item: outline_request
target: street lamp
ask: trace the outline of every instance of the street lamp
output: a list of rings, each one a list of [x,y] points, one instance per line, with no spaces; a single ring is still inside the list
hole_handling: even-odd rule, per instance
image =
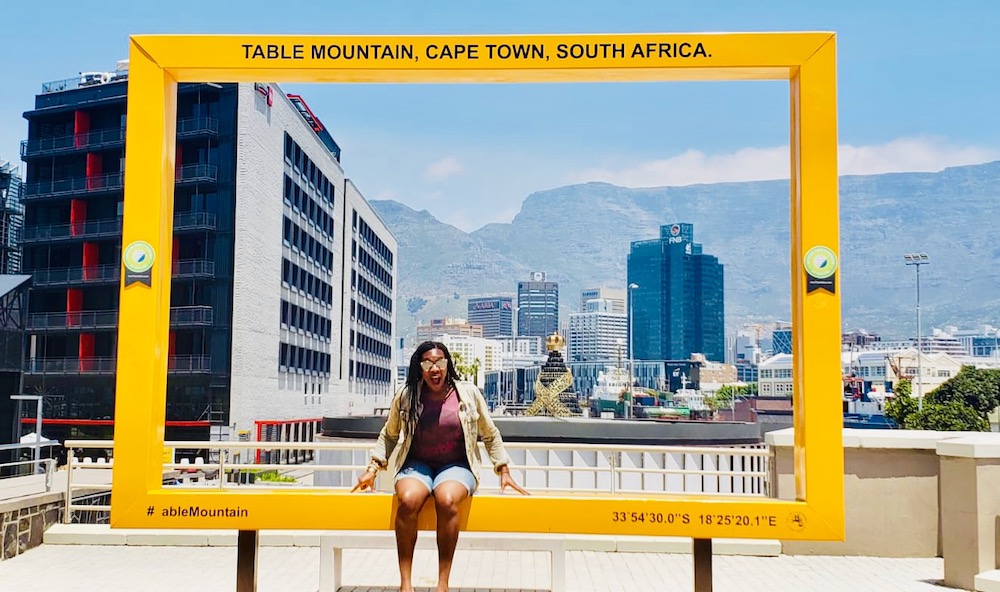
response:
[[[633,291],[640,286],[635,283],[630,283],[628,286],[629,313],[628,318],[629,332],[628,339],[629,361],[629,382],[627,394],[628,394],[625,407],[625,418],[629,418],[631,414],[631,406],[633,397],[634,375],[633,331],[634,319],[634,295]]]
[[[922,411],[922,378],[921,361],[922,351],[920,293],[920,265],[929,264],[929,256],[925,253],[909,253],[904,255],[904,260],[906,265],[915,267],[916,271],[916,302],[917,324],[917,376],[918,398],[918,411]]]

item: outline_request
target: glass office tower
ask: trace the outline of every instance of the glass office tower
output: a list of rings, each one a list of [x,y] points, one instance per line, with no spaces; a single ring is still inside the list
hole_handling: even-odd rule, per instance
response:
[[[632,242],[628,260],[628,283],[639,286],[630,290],[632,300],[630,317],[634,358],[642,360],[687,360],[692,353],[703,353],[709,361],[724,361],[724,301],[723,266],[716,257],[702,252],[702,245],[693,241],[693,225],[686,223],[662,225],[659,239]]]

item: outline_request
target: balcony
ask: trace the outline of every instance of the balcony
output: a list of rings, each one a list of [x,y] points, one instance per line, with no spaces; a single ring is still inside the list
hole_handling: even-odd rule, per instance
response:
[[[172,268],[172,277],[175,279],[209,279],[215,277],[215,264],[213,261],[201,259],[188,259],[174,262]]]
[[[22,141],[20,145],[21,158],[26,159],[79,152],[84,152],[125,146],[126,131],[124,127],[114,129],[98,130],[82,133]],[[219,120],[209,117],[196,117],[177,120],[176,135],[177,139],[183,139],[218,135]]]
[[[123,188],[124,173],[119,172],[101,175],[76,177],[67,179],[43,181],[25,184],[24,188],[23,199],[28,200],[62,196],[119,191]],[[175,173],[175,182],[180,185],[199,183],[216,183],[218,179],[218,167],[214,165],[200,164],[177,166]]]
[[[85,133],[73,134],[55,137],[21,141],[21,158],[29,158],[55,155],[80,151],[89,151],[124,146],[125,136],[125,127],[114,129],[98,130]]]
[[[219,123],[217,119],[209,117],[196,117],[178,120],[176,128],[176,138],[181,139],[203,136],[214,136],[218,135]]]
[[[174,307],[170,309],[170,326],[175,327],[206,326],[211,326],[214,321],[214,311],[213,307],[205,305]]]
[[[68,195],[109,192],[121,190],[123,186],[124,174],[120,172],[87,177],[85,176],[66,179],[37,182],[26,184],[23,199],[29,200]]]
[[[216,218],[214,214],[206,212],[187,212],[174,215],[174,231],[179,232],[202,231],[211,231],[217,229]]]
[[[175,182],[179,185],[184,185],[196,183],[216,183],[218,180],[218,167],[214,165],[202,164],[193,164],[189,165],[177,166],[175,174]]]
[[[97,220],[71,224],[26,226],[22,232],[22,243],[45,243],[74,240],[90,240],[120,237],[122,230],[122,219]],[[211,230],[216,229],[216,215],[205,212],[185,212],[174,215],[174,230],[180,232]]]
[[[53,268],[24,272],[32,275],[34,287],[57,287],[83,285],[102,285],[118,283],[120,276],[120,265],[102,265],[89,267]],[[174,262],[172,266],[172,278],[177,279],[210,279],[215,277],[215,265],[213,261],[201,259],[190,259]]]
[[[121,219],[111,219],[107,220],[99,220],[61,225],[49,225],[27,226],[22,230],[22,243],[52,242],[72,240],[76,239],[87,240],[106,238],[113,238],[121,235],[122,227]]]
[[[116,371],[116,357],[94,357],[92,358],[39,358],[29,359],[25,364],[25,375],[76,375],[99,376],[113,376]],[[168,374],[211,374],[211,356],[169,356],[168,361]]]
[[[40,313],[29,315],[26,329],[33,332],[66,331],[116,330],[117,326],[118,310],[102,310],[100,311],[91,311]],[[214,318],[214,309],[210,306],[200,305],[196,306],[173,307],[170,311],[170,327],[212,326]]]
[[[99,285],[117,283],[120,276],[120,267],[116,265],[100,265],[102,266],[80,267],[52,268],[26,272],[32,275],[34,287],[55,287],[75,285]]]

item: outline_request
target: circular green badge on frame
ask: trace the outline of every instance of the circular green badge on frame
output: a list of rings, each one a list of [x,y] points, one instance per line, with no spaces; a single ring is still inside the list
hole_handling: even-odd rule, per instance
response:
[[[153,247],[148,243],[144,241],[135,241],[128,245],[123,253],[123,262],[127,270],[139,274],[148,272],[153,265],[155,258],[155,253]]]
[[[806,254],[804,258],[804,265],[807,272],[810,276],[819,279],[823,279],[831,277],[836,272],[838,265],[837,257],[833,250],[824,246],[817,246],[810,249]]]

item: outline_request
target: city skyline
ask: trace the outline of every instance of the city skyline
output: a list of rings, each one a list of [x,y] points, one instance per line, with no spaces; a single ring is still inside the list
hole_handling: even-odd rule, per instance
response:
[[[58,1],[44,18],[16,8],[9,16],[18,24],[0,42],[11,56],[21,47],[32,47],[31,59],[6,63],[8,90],[0,100],[0,159],[18,162],[18,142],[26,137],[22,114],[43,82],[75,76],[78,72],[112,70],[116,61],[127,57],[127,35],[139,33],[435,34],[657,32],[827,30],[838,33],[841,169],[844,174],[933,170],[1000,159],[1000,130],[990,122],[1000,94],[998,82],[978,74],[990,70],[990,58],[1000,47],[988,24],[996,21],[1000,7],[983,1],[942,8],[936,4],[888,2],[873,6],[858,2],[828,7],[773,1],[750,6],[725,1],[710,15],[694,6],[638,1],[625,10],[593,2],[513,3],[474,7],[447,1],[432,12],[402,2],[336,7],[305,1],[301,12],[273,11],[270,4],[249,0],[236,12],[231,7],[181,1],[172,10],[112,0],[81,4]],[[304,94],[345,149],[344,161],[359,188],[371,199],[395,199],[468,231],[496,221],[510,221],[531,192],[571,183],[600,180],[627,186],[652,186],[787,177],[787,86],[779,83],[643,84],[572,85],[287,85],[285,91]],[[95,14],[105,14],[98,31],[76,25]],[[33,35],[45,29],[46,44],[30,46]]]

